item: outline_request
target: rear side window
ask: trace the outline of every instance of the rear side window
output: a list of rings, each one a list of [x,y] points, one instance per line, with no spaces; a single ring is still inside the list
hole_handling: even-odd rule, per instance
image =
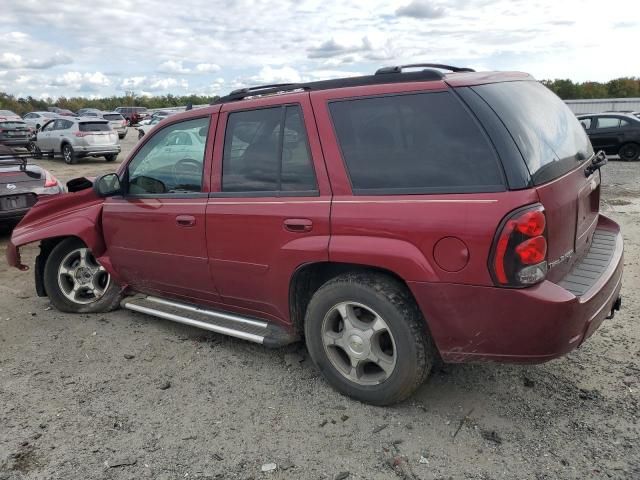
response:
[[[84,132],[95,132],[108,131],[111,129],[108,123],[104,122],[84,122],[79,124],[79,131]]]
[[[306,132],[300,107],[293,105],[230,113],[226,127],[223,161],[222,190],[226,192],[315,192],[317,188]]]
[[[103,117],[105,120],[114,121],[122,120],[125,118],[121,116],[123,115],[117,114],[104,114]]]
[[[543,85],[534,81],[515,81],[481,85],[472,87],[489,105],[496,113],[508,130],[524,158],[534,184],[538,185],[554,179],[574,169],[579,165],[578,161],[585,160],[593,155],[593,149],[584,129],[578,120],[565,103]]]
[[[620,125],[620,120],[619,118],[611,117],[600,117],[598,118],[597,127],[598,129],[611,128],[618,128]]]
[[[329,106],[337,136],[355,194],[401,194],[475,192],[504,190],[504,182],[497,155],[483,132],[458,99],[449,92],[426,93],[348,100],[332,102]]]

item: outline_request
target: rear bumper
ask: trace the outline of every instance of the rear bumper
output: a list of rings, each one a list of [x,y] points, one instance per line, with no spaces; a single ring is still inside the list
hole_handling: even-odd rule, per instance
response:
[[[74,151],[81,156],[91,156],[93,155],[98,156],[112,154],[116,154],[120,153],[121,149],[120,145],[109,145],[107,146],[78,146],[74,147]]]
[[[3,138],[4,139],[0,139],[0,144],[8,146],[19,147],[26,147],[29,143],[29,138],[13,138],[9,139]]]
[[[617,305],[622,284],[623,262],[623,241],[618,225],[604,216],[600,216],[597,229],[609,233],[613,241],[610,259],[592,286],[579,297],[559,284],[545,281],[534,287],[523,289],[511,289],[454,284],[437,284],[414,282],[409,284],[428,322],[430,329],[443,360],[449,362],[459,362],[485,360],[524,363],[540,363],[564,355],[577,347],[590,337]]]

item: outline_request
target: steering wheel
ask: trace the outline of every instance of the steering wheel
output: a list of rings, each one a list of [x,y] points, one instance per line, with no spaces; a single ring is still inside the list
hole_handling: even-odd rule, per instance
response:
[[[203,163],[191,158],[183,158],[174,164],[172,168],[172,174],[176,186],[184,185],[195,176],[198,177],[202,172],[202,164]]]

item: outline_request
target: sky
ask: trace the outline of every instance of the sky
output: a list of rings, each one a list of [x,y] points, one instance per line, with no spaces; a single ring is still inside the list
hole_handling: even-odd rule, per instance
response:
[[[0,90],[14,95],[41,98],[65,96],[102,97],[133,91],[136,95],[189,94],[211,95],[224,94],[235,88],[268,83],[308,81],[372,73],[381,66],[417,63],[441,63],[483,70],[516,70],[528,72],[539,79],[569,78],[575,81],[604,81],[623,76],[640,76],[640,0],[365,0],[359,1],[335,0],[182,0],[176,1],[134,0],[0,0]]]

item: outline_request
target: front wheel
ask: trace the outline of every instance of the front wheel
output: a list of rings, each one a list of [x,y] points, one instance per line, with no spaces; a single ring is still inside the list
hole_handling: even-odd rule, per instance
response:
[[[83,242],[76,238],[70,238],[59,243],[50,254],[45,265],[44,274],[44,285],[48,296],[52,304],[60,311],[75,313],[84,313],[107,312],[117,308],[122,297],[120,288],[112,280],[108,272],[98,262]]]
[[[425,322],[415,302],[403,284],[386,275],[363,273],[352,273],[339,276],[324,284],[314,295],[308,307],[305,320],[305,337],[310,356],[330,384],[341,393],[374,405],[386,405],[396,403],[410,396],[426,379],[438,355],[428,334]]]
[[[110,155],[105,155],[105,159],[107,162],[111,162],[115,161],[118,155],[116,154],[108,154]]]
[[[640,157],[640,145],[635,143],[629,143],[622,145],[619,151],[619,156],[622,160],[631,161],[637,161]]]
[[[73,149],[70,144],[65,143],[62,148],[62,153],[65,163],[69,164],[73,164],[76,163],[77,158]]]

